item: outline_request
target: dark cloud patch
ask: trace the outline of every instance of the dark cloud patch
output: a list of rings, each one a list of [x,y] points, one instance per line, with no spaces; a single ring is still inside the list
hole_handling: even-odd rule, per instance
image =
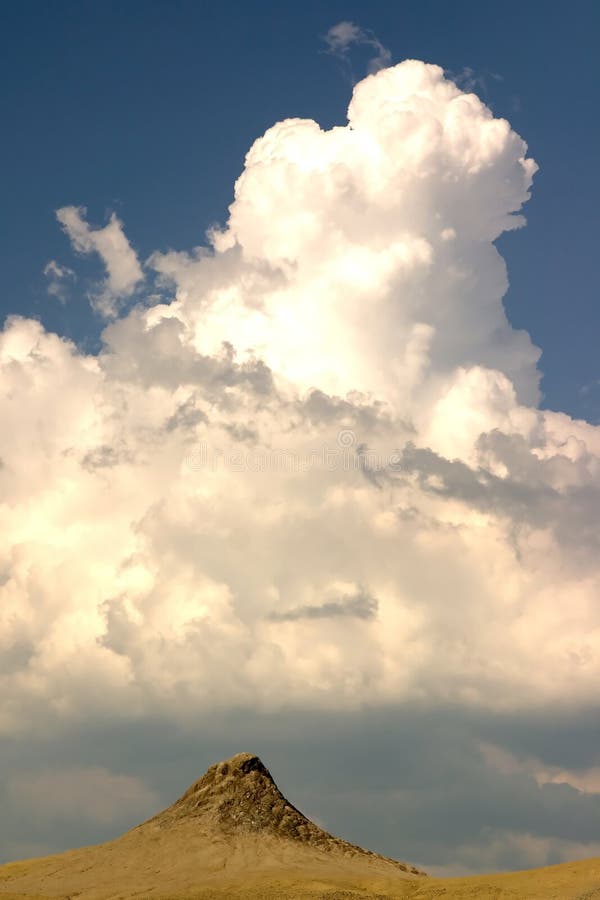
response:
[[[134,311],[125,319],[119,320],[118,327],[110,324],[104,331],[105,352],[101,357],[106,373],[120,381],[134,382],[146,387],[157,385],[173,389],[185,384],[194,385],[199,392],[215,402],[227,402],[226,389],[237,387],[248,390],[264,398],[274,391],[272,372],[261,359],[249,359],[239,363],[231,343],[223,342],[220,356],[206,356],[197,352],[189,342],[184,324],[176,318],[165,318],[149,329],[145,327],[141,311]]]
[[[380,477],[380,468],[377,463],[376,456],[369,449],[367,443],[361,443],[356,448],[356,459],[359,470],[366,479],[378,490],[382,490],[385,478]]]
[[[197,425],[208,422],[208,417],[205,412],[197,407],[195,395],[191,395],[186,401],[178,406],[176,410],[167,420],[165,427],[168,433],[178,429],[189,430],[193,430]]]
[[[0,676],[4,675],[8,675],[19,671],[25,669],[35,653],[35,645],[30,641],[24,639],[15,641],[0,650]],[[1,572],[0,574],[0,587],[3,583]]]
[[[377,614],[378,606],[378,601],[366,591],[362,589],[355,594],[342,596],[339,600],[329,601],[319,605],[309,605],[299,606],[287,611],[270,613],[269,620],[277,622],[284,622],[308,619],[355,618],[366,620],[374,618]]]
[[[430,449],[416,446],[409,441],[398,455],[398,461],[391,467],[392,471],[415,475],[420,487],[426,492],[459,500],[482,511],[509,515],[513,519],[539,525],[545,524],[552,507],[559,499],[559,494],[544,482],[526,482],[511,478],[500,478],[484,468],[474,469],[458,459],[449,460]]]
[[[97,639],[99,644],[119,655],[128,656],[136,634],[135,626],[129,617],[122,598],[116,597],[104,601],[99,607],[105,619],[106,627],[105,633]]]
[[[411,441],[393,453],[389,465],[373,465],[368,452],[360,445],[356,450],[363,455],[361,467],[363,474],[379,489],[386,480],[398,481],[412,476],[423,491],[441,497],[460,501],[478,511],[504,517],[509,521],[516,534],[521,526],[552,529],[560,545],[569,547],[571,564],[582,573],[591,566],[595,571],[600,553],[600,534],[597,528],[597,518],[600,507],[600,485],[590,481],[589,476],[580,477],[582,468],[588,461],[586,456],[575,463],[565,456],[539,459],[520,435],[507,435],[494,431],[480,436],[478,447],[483,456],[493,457],[493,461],[506,467],[507,474],[502,478],[485,466],[473,467],[458,459],[448,459],[428,447],[418,447]],[[558,490],[551,485],[559,478],[554,470],[558,467],[570,474],[573,483]]]
[[[132,455],[128,452],[109,445],[101,445],[86,453],[82,459],[81,464],[83,468],[90,472],[96,471],[102,469],[112,468],[124,462],[132,462]]]
[[[300,405],[300,410],[303,415],[311,424],[320,425],[333,422],[345,427],[354,427],[358,432],[367,431],[390,425],[390,418],[385,404],[379,401],[373,400],[357,392],[346,399],[330,395],[318,389],[313,389]],[[402,422],[402,426],[408,430],[412,430],[412,426]]]
[[[224,423],[222,427],[236,442],[243,443],[248,443],[252,444],[258,441],[259,437],[258,431],[251,426],[239,423]]]

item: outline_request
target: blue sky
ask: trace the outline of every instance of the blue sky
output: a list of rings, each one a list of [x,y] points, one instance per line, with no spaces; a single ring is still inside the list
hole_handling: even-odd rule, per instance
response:
[[[67,204],[85,205],[94,224],[103,224],[109,211],[117,211],[142,259],[157,249],[186,249],[204,242],[205,227],[224,220],[247,147],[272,123],[288,116],[314,117],[323,127],[343,122],[351,87],[333,58],[323,53],[322,37],[333,23],[348,19],[375,32],[392,53],[393,62],[413,57],[437,63],[457,75],[470,67],[482,97],[522,135],[540,167],[526,212],[528,228],[500,239],[500,248],[508,263],[511,287],[505,302],[511,323],[527,330],[542,351],[544,404],[596,422],[600,416],[600,396],[597,339],[600,322],[597,256],[600,132],[596,114],[600,91],[596,60],[600,10],[595,2],[504,4],[412,2],[207,3],[146,1],[123,4],[79,2],[5,4],[2,10],[0,84],[4,136],[0,148],[5,184],[2,208],[3,287],[0,312],[38,316],[50,328],[92,347],[102,325],[75,289],[65,307],[47,295],[42,270],[50,258],[84,273],[94,271],[88,262],[76,261],[54,218],[54,210]],[[367,61],[358,49],[351,54],[356,78],[364,76]]]
[[[598,271],[599,148],[597,54],[600,14],[597,4],[389,2],[72,2],[3,4],[0,25],[3,317],[19,314],[0,329],[0,768],[0,861],[107,839],[166,805],[216,759],[246,750],[260,753],[295,803],[338,834],[441,874],[524,867],[600,854],[600,759],[598,755],[600,426]],[[350,40],[344,60],[326,50],[331,27]],[[523,204],[528,227],[510,230]],[[366,77],[374,58],[392,62]]]

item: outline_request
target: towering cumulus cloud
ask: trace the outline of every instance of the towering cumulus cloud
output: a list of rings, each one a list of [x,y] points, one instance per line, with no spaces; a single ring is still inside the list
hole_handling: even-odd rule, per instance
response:
[[[2,648],[0,727],[29,730],[46,719],[115,712],[139,715],[161,708],[181,720],[209,707],[337,707],[410,701],[510,709],[591,699],[600,678],[600,638],[596,623],[598,538],[594,523],[600,475],[600,430],[538,407],[538,350],[505,317],[506,270],[493,242],[504,231],[518,227],[536,167],[522,139],[472,95],[463,93],[435,66],[411,60],[369,76],[355,87],[346,126],[324,131],[313,121],[293,119],[274,124],[249,150],[226,225],[194,252],[155,253],[148,262],[168,303],[141,305],[107,325],[102,353],[89,357],[33,321],[12,317],[0,337],[1,470],[0,637]],[[94,235],[74,212],[69,230],[87,253]],[[125,287],[138,282],[141,269],[130,260]]]

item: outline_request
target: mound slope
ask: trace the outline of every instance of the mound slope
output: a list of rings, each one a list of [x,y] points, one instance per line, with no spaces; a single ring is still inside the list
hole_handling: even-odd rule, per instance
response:
[[[257,756],[247,753],[240,753],[230,759],[211,766],[202,778],[193,784],[179,800],[140,828],[171,829],[175,824],[193,822],[227,838],[240,840],[242,836],[257,835],[289,841],[299,852],[305,848],[317,849],[332,856],[382,862],[403,873],[422,874],[415,867],[384,857],[331,835],[308,819],[283,796],[268,770]]]

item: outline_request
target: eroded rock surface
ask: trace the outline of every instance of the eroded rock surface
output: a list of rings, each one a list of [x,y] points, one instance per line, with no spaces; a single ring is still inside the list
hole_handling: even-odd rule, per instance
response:
[[[179,820],[196,818],[204,823],[219,827],[226,835],[241,832],[261,832],[298,842],[326,851],[342,853],[346,856],[362,856],[392,862],[403,871],[419,874],[419,869],[384,857],[333,836],[310,821],[283,796],[271,775],[258,756],[248,753],[241,753],[210,767],[204,775],[189,788],[181,798],[151,821],[161,827],[168,827]]]

